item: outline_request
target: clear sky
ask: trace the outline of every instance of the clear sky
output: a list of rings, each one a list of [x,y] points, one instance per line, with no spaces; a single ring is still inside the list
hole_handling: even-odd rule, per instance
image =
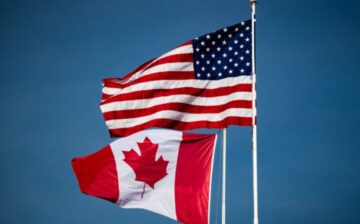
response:
[[[0,4],[0,97],[1,101],[0,120],[0,223],[88,223],[176,223],[168,218],[143,210],[119,208],[108,202],[87,196],[80,192],[70,164],[72,157],[88,154],[111,142],[98,105],[101,93],[101,79],[113,75],[121,76],[149,59],[157,56],[184,42],[202,34],[250,18],[249,2],[245,0],[180,0],[78,1],[2,0]],[[352,0],[345,1],[337,0],[283,0],[271,1],[259,0],[257,7],[257,52],[259,135],[259,207],[260,223],[290,224],[348,223],[360,224],[360,159],[359,126],[360,102],[359,98],[360,28],[359,2]],[[244,127],[230,127],[228,133],[228,178],[227,205],[228,223],[252,223],[251,129]],[[219,157],[217,157],[213,181],[212,224],[220,217],[218,196]]]

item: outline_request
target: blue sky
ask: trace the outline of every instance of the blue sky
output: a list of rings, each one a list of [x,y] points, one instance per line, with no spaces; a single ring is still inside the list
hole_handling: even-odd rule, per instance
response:
[[[5,0],[0,2],[0,98],[2,103],[0,116],[0,223],[176,223],[170,219],[142,210],[118,208],[110,203],[81,194],[69,162],[73,157],[88,154],[111,142],[98,106],[101,92],[101,79],[113,75],[121,76],[151,58],[155,57],[188,40],[222,27],[250,18],[249,2],[243,0],[103,1],[29,1]],[[257,55],[259,126],[259,212],[261,223],[287,223],[298,224],[339,223],[360,224],[360,161],[359,126],[360,102],[359,98],[360,30],[358,9],[360,4],[355,0],[343,1],[337,0],[265,1],[259,0],[257,7]],[[244,127],[230,127],[228,133],[228,172],[227,205],[228,223],[252,223],[251,129]],[[215,164],[213,189],[212,224],[220,216],[217,196],[218,160]]]

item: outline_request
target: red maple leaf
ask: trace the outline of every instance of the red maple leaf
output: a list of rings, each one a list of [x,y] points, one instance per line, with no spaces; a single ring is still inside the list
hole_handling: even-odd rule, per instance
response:
[[[147,184],[153,189],[156,182],[157,182],[163,178],[167,175],[166,169],[169,161],[164,160],[162,156],[157,160],[155,162],[155,156],[157,152],[158,148],[158,144],[153,144],[150,139],[146,137],[142,143],[137,143],[140,149],[141,155],[138,155],[136,151],[132,149],[129,151],[123,151],[125,158],[122,160],[125,162],[134,170],[136,176],[135,180],[137,181],[144,182],[143,193],[142,191],[142,198]]]

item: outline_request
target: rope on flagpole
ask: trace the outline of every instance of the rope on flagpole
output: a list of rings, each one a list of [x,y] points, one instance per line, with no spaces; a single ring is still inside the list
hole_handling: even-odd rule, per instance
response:
[[[253,112],[252,119],[252,124],[253,128],[252,133],[252,148],[253,182],[253,194],[254,218],[253,220],[254,224],[258,224],[259,223],[258,216],[258,186],[257,163],[257,129],[256,118],[257,114],[256,109],[256,74],[255,47],[255,41],[256,35],[255,37],[256,11],[255,11],[257,0],[250,0],[251,9],[252,25],[252,95],[253,93],[252,102],[252,114]]]

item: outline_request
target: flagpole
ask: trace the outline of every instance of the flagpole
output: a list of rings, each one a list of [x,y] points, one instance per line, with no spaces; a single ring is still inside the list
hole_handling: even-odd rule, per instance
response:
[[[225,224],[226,222],[226,129],[225,127],[222,131],[222,140],[223,145],[222,147],[223,151],[222,172],[222,224]]]
[[[250,0],[251,9],[252,25],[252,78],[253,76],[252,83],[252,91],[253,95],[252,100],[252,107],[253,111],[252,122],[253,126],[252,135],[252,149],[253,171],[253,198],[254,204],[253,202],[254,209],[253,207],[254,218],[253,220],[254,224],[258,224],[259,223],[258,218],[258,186],[257,163],[257,126],[256,121],[255,119],[257,115],[256,108],[256,69],[255,62],[256,64],[255,57],[255,29],[256,15],[255,17],[256,9],[255,11],[256,5],[257,0]]]

